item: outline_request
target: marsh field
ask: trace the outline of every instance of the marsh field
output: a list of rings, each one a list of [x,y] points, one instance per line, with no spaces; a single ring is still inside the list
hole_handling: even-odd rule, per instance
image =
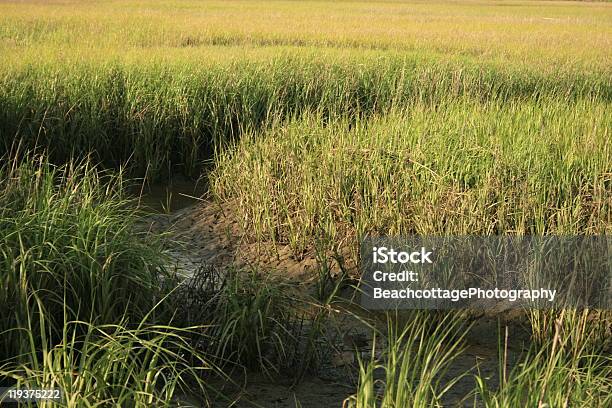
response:
[[[318,407],[387,408],[457,406],[482,407],[612,407],[612,316],[608,309],[510,310],[502,306],[487,310],[375,312],[360,309],[357,292],[359,243],[364,236],[437,235],[604,235],[612,233],[612,5],[604,2],[534,1],[133,1],[0,1],[0,387],[62,389],[62,402],[38,402],[38,406],[97,407],[204,406],[219,407]]]

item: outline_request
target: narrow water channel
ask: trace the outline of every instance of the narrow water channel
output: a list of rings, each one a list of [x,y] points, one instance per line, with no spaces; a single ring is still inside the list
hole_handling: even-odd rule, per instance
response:
[[[202,200],[208,190],[208,181],[205,177],[197,180],[187,178],[180,176],[175,176],[168,181],[153,183],[148,183],[135,187],[132,192],[137,198],[139,207],[154,213],[171,213],[195,204]]]

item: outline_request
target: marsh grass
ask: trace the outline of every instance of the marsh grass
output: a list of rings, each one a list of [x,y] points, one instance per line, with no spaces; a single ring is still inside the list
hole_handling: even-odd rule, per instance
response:
[[[206,273],[192,277],[192,283],[199,281],[203,287],[191,287],[167,271],[160,240],[137,233],[135,204],[124,195],[127,184],[119,174],[99,169],[88,160],[72,161],[62,166],[51,165],[43,155],[26,153],[9,158],[1,171],[2,280],[2,299],[7,306],[0,316],[3,349],[0,361],[1,385],[24,387],[58,387],[64,391],[63,406],[169,406],[182,397],[196,394],[204,405],[209,391],[208,378],[224,376],[223,370],[245,369],[261,371],[272,377],[289,372],[297,376],[304,375],[313,359],[317,331],[321,329],[320,318],[306,313],[299,302],[290,295],[290,285],[255,272],[227,271],[221,281]]]
[[[564,348],[578,355],[584,350],[594,353],[606,352],[612,350],[612,317],[609,310],[569,309],[557,310],[531,310],[528,315],[532,331],[533,339],[536,344],[544,345],[556,336],[562,338],[564,343]]]
[[[375,357],[373,345],[369,359],[359,359],[359,383],[355,394],[345,401],[345,406],[375,408],[417,406],[447,406],[450,400],[445,395],[452,392],[458,381],[473,376],[475,389],[463,396],[461,403],[492,408],[523,406],[538,407],[570,407],[575,406],[606,407],[612,402],[610,398],[612,361],[606,351],[602,351],[606,339],[591,340],[589,332],[584,330],[584,320],[571,312],[562,312],[555,318],[551,335],[533,343],[517,356],[518,361],[510,361],[509,349],[513,334],[506,327],[504,332],[499,330],[499,363],[497,380],[481,373],[478,360],[474,369],[446,374],[453,361],[463,353],[465,344],[463,337],[469,330],[462,317],[446,313],[436,317],[420,310],[408,317],[387,316],[388,329],[385,334],[377,333],[374,341],[385,341],[382,353]],[[583,326],[574,329],[574,333],[568,335],[568,322],[579,323]]]
[[[135,237],[133,233],[136,216],[123,192],[123,180],[121,175],[113,175],[97,168],[87,160],[70,162],[61,166],[53,166],[42,156],[27,154],[20,159],[8,159],[0,169],[0,234],[2,258],[1,268],[2,286],[0,297],[3,304],[11,305],[2,312],[1,331],[5,334],[2,353],[5,357],[19,355],[23,342],[19,332],[5,333],[12,328],[21,327],[38,315],[33,308],[34,294],[45,306],[45,318],[50,331],[59,335],[62,331],[64,313],[69,321],[78,320],[101,324],[117,322],[125,318],[139,320],[152,308],[157,299],[160,276],[163,272],[163,260],[159,254],[159,245],[155,240]]]
[[[254,274],[232,273],[200,303],[202,314],[185,316],[158,300],[172,290],[157,241],[133,233],[137,215],[124,195],[124,175],[102,170],[127,166],[127,173],[155,180],[180,172],[196,177],[212,163],[210,186],[215,200],[241,203],[236,213],[250,239],[290,245],[297,256],[313,249],[321,265],[318,296],[325,311],[340,288],[331,271],[337,265],[345,278],[344,261],[355,263],[358,240],[367,235],[438,234],[610,234],[612,202],[609,36],[610,8],[605,4],[562,3],[539,8],[524,2],[380,2],[372,3],[312,2],[71,2],[0,3],[0,55],[0,108],[0,303],[7,305],[0,314],[0,372],[9,384],[63,387],[70,405],[166,406],[191,384],[204,394],[202,375],[218,366],[258,369],[275,376],[288,363],[301,375],[308,369],[326,313],[299,314],[286,286]],[[500,358],[500,387],[477,374],[473,402],[488,407],[539,406],[610,406],[609,315],[568,310],[529,313],[535,346],[510,373],[505,358]],[[384,357],[359,360],[360,380],[356,395],[346,402],[352,407],[438,406],[452,384],[439,381],[462,347],[453,315],[429,320],[426,313],[419,313],[403,327],[389,327]],[[36,150],[18,160],[9,153],[17,145]]]
[[[234,269],[221,271],[209,266],[202,266],[170,296],[171,302],[176,308],[175,320],[183,325],[206,325],[205,329],[191,337],[191,344],[210,356],[215,365],[229,372],[240,371],[246,373],[258,371],[271,378],[276,378],[280,375],[297,380],[317,364],[319,339],[323,330],[325,315],[316,304],[309,305],[307,297],[298,293],[294,285],[261,271]]]
[[[610,87],[606,75],[567,72],[543,73],[527,68],[489,65],[436,58],[396,56],[352,57],[347,61],[334,57],[328,60],[301,55],[277,56],[266,62],[241,58],[203,66],[179,59],[169,62],[153,58],[134,62],[80,59],[67,67],[53,56],[48,62],[17,64],[0,69],[0,148],[2,153],[10,151],[16,137],[28,148],[45,147],[54,163],[64,163],[70,156],[91,154],[95,161],[113,167],[130,162],[132,174],[157,179],[174,171],[196,177],[203,167],[203,161],[210,161],[218,150],[245,134],[265,129],[275,123],[301,116],[306,112],[317,112],[323,124],[341,118],[370,116],[417,105],[439,106],[459,97],[458,108],[463,97],[514,104],[524,100],[533,102],[547,98],[557,103],[581,100],[610,101]]]
[[[212,311],[212,322],[215,327],[212,335],[215,339],[215,355],[226,360],[243,365],[250,369],[258,368],[269,374],[277,369],[289,351],[284,348],[293,342],[289,341],[290,333],[286,323],[292,319],[292,309],[286,293],[283,293],[282,285],[269,281],[270,277],[252,272],[248,273],[230,272],[220,295],[219,301]]]
[[[461,377],[447,378],[443,381],[443,377],[455,358],[462,352],[464,346],[462,336],[458,330],[463,324],[452,314],[447,314],[441,319],[433,319],[427,312],[417,311],[407,321],[391,314],[387,316],[387,327],[382,355],[375,357],[375,343],[372,347],[372,352],[369,360],[359,359],[359,381],[356,394],[345,401],[345,406],[356,408],[375,408],[424,407],[441,406],[443,397]]]
[[[257,238],[291,245],[298,254],[321,243],[333,252],[338,245],[349,246],[355,258],[358,240],[365,235],[508,234],[598,234],[609,232],[611,208],[609,165],[612,159],[609,137],[610,123],[607,104],[588,101],[567,104],[553,100],[545,102],[481,103],[469,99],[449,100],[434,107],[425,104],[362,120],[340,119],[321,124],[324,120],[316,114],[278,124],[268,131],[243,137],[234,147],[219,155],[210,179],[211,191],[218,200],[238,200],[243,204],[236,210],[247,232]]]
[[[535,342],[514,367],[509,369],[505,351],[508,346],[507,334],[505,341],[500,341],[500,383],[498,387],[492,387],[486,379],[479,374],[475,376],[476,384],[473,403],[489,408],[521,406],[548,407],[570,407],[574,406],[605,407],[612,403],[612,360],[607,352],[601,350],[608,338],[591,338],[591,333],[585,330],[585,314],[576,313],[571,311],[562,311],[554,320],[552,331],[548,337],[541,337],[539,342]]]
[[[221,374],[219,370],[210,363],[210,358],[192,347],[187,340],[194,331],[201,331],[201,327],[182,328],[149,322],[148,316],[136,325],[126,319],[110,324],[93,324],[82,321],[64,321],[60,331],[60,339],[55,338],[58,333],[47,325],[55,323],[48,317],[40,299],[36,299],[37,321],[27,321],[27,327],[14,329],[22,332],[27,350],[16,359],[0,365],[0,374],[5,384],[22,389],[45,388],[61,389],[63,400],[38,403],[32,406],[61,406],[70,407],[93,406],[124,406],[129,407],[168,406],[179,401],[182,396],[197,396],[205,405],[208,388],[204,379],[206,374]]]
[[[361,118],[341,117],[329,121],[316,112],[276,123],[262,132],[248,134],[218,156],[215,168],[210,175],[211,190],[218,201],[242,202],[237,212],[247,234],[257,240],[291,245],[297,256],[309,250],[316,254],[321,265],[320,292],[326,295],[333,255],[347,251],[356,262],[359,239],[368,235],[473,235],[576,235],[609,233],[611,223],[610,166],[612,159],[609,140],[609,103],[592,98],[570,102],[556,99],[501,101],[454,97],[434,105],[419,102],[407,108]],[[561,310],[528,312],[534,345],[517,366],[511,369],[500,346],[500,384],[477,374],[475,390],[466,400],[489,407],[536,406],[607,406],[609,402],[609,347],[610,325],[606,312]],[[358,392],[346,403],[350,406],[369,407],[440,406],[445,391],[431,376],[422,382],[418,381],[418,357],[398,348],[387,350],[388,359],[360,361]],[[382,381],[376,370],[394,374]],[[424,360],[434,359],[438,352],[425,353]],[[389,344],[402,344],[391,334]],[[434,343],[447,334],[428,338]]]
[[[212,359],[192,347],[188,341],[192,332],[205,330],[201,327],[174,326],[166,301],[167,291],[162,290],[165,273],[162,251],[158,240],[141,236],[134,232],[137,214],[125,195],[122,175],[101,170],[86,160],[71,161],[61,166],[53,166],[42,156],[24,152],[9,158],[0,169],[0,250],[2,254],[0,299],[5,306],[0,314],[0,330],[2,341],[0,360],[0,381],[2,385],[32,388],[51,387],[61,388],[65,396],[62,405],[67,407],[111,405],[132,406],[167,406],[172,399],[191,390],[202,396],[206,394],[205,373],[221,374],[211,363]]]
[[[207,1],[81,3],[73,1],[19,5],[0,1],[0,54],[8,56],[0,62],[0,154],[7,152],[17,137],[29,147],[48,147],[53,162],[63,163],[73,154],[93,153],[95,159],[113,167],[130,159],[134,173],[154,179],[168,175],[167,169],[198,177],[203,160],[211,160],[217,149],[248,131],[255,131],[306,112],[318,111],[324,120],[383,113],[417,103],[438,104],[452,98],[469,96],[478,100],[503,102],[551,100],[569,102],[581,99],[609,102],[611,98],[608,33],[609,6],[600,3],[578,4],[568,2],[548,7],[536,7],[516,1],[503,6],[495,2],[350,2],[229,2]]]
[[[345,53],[364,52],[374,49],[386,52],[404,52],[448,54],[503,63],[532,65],[541,68],[563,65],[579,70],[609,67],[608,60],[610,6],[602,2],[564,2],[560,3],[513,1],[501,4],[493,1],[474,2],[466,1],[376,1],[372,2],[318,1],[254,1],[185,0],[140,2],[108,0],[96,3],[69,0],[18,4],[10,2],[0,2],[0,46],[13,54],[27,53],[64,55],[74,53],[101,52],[107,54],[137,51],[148,54],[165,54],[174,59],[181,55],[188,55],[195,60],[207,60],[201,55],[214,53],[217,48],[221,55],[267,50],[274,53],[281,49],[317,49],[319,53],[331,48]]]

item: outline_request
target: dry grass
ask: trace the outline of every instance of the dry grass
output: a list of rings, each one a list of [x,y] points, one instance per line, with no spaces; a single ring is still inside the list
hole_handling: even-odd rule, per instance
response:
[[[188,48],[189,59],[200,60],[210,55],[221,57],[233,48],[290,47],[378,48],[393,50],[440,53],[542,66],[555,66],[559,64],[605,69],[609,68],[612,9],[609,4],[596,3],[510,1],[506,2],[394,1],[357,2],[350,1],[186,1],[106,1],[102,2],[60,1],[19,3],[0,1],[0,48],[19,53],[32,49],[69,55],[75,48],[85,54],[100,50],[107,54],[111,49],[132,52],[145,48],[147,52],[182,55],[181,48]]]

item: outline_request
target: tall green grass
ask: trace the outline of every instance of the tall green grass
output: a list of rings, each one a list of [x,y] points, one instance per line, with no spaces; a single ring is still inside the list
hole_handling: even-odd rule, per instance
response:
[[[426,312],[421,311],[413,314],[410,319],[400,326],[398,317],[387,316],[388,326],[382,355],[376,356],[372,353],[369,361],[359,360],[359,382],[356,393],[347,400],[346,406],[354,408],[374,408],[427,407],[442,406],[444,396],[462,376],[443,379],[448,369],[463,350],[463,340],[459,332],[461,320],[450,314],[436,321]],[[375,345],[371,348],[374,352]]]
[[[609,310],[569,309],[557,310],[530,310],[528,316],[532,331],[534,343],[540,346],[546,346],[552,338],[558,337],[563,340],[564,348],[577,356],[584,350],[593,353],[604,353],[612,348],[612,314]]]
[[[476,386],[474,394],[474,405],[495,408],[521,406],[546,407],[606,407],[612,405],[612,360],[604,347],[609,339],[599,337],[591,338],[590,326],[602,324],[597,322],[587,323],[587,313],[576,315],[576,311],[562,311],[554,319],[553,327],[549,337],[541,338],[531,346],[514,367],[510,367],[506,357],[507,343],[500,343],[500,377],[498,387],[493,387],[480,373],[475,376]]]
[[[167,295],[162,282],[167,279],[160,242],[134,233],[137,216],[133,206],[125,195],[122,175],[100,170],[88,160],[71,161],[61,166],[51,165],[45,157],[28,153],[8,158],[0,168],[0,301],[4,306],[0,312],[0,385],[24,388],[60,388],[65,396],[60,406],[167,406],[180,395],[190,392],[205,394],[204,372],[219,372],[209,362],[210,358],[190,345],[191,333],[204,327],[173,327],[164,299]]]
[[[320,241],[353,248],[355,257],[358,239],[366,235],[439,234],[600,234],[609,232],[612,225],[612,198],[610,194],[612,151],[609,139],[611,124],[608,104],[585,100],[570,105],[554,100],[538,102],[478,102],[466,97],[435,105],[420,104],[385,115],[362,120],[347,118],[331,121],[322,126],[322,117],[316,114],[276,125],[263,134],[250,134],[218,157],[210,182],[212,192],[221,201],[242,203],[234,207],[248,234],[260,239],[290,244],[298,253]]]
[[[11,328],[22,327],[36,314],[33,301],[37,298],[44,304],[49,328],[60,334],[64,315],[70,320],[82,320],[94,323],[115,323],[126,317],[138,320],[150,311],[159,294],[159,279],[163,271],[158,242],[139,239],[132,234],[137,217],[124,195],[123,177],[112,175],[97,168],[88,161],[72,162],[58,167],[51,164],[42,156],[28,155],[20,159],[7,160],[0,169],[0,275],[2,282],[0,297],[2,303],[10,306],[2,311],[0,331],[4,333],[2,356],[18,356],[24,343],[21,332]]]
[[[94,324],[81,321],[64,321],[60,329],[60,338],[53,341],[46,337],[50,328],[45,325],[51,322],[41,302],[37,309],[39,327],[32,326],[32,321],[28,321],[28,327],[13,328],[24,332],[24,346],[31,348],[14,360],[0,364],[0,376],[4,384],[21,389],[57,389],[61,391],[61,401],[51,400],[40,402],[30,406],[57,407],[123,406],[127,407],[176,406],[182,397],[198,398],[204,406],[208,404],[207,398],[208,387],[203,377],[208,373],[220,373],[210,362],[210,357],[194,348],[187,340],[203,328],[197,327],[182,328],[154,323],[145,318],[135,326],[124,320],[111,324]]]
[[[99,169],[88,160],[73,161],[61,166],[51,165],[45,157],[28,153],[12,156],[0,170],[0,233],[2,257],[0,300],[7,306],[0,314],[0,332],[3,339],[0,357],[0,385],[24,388],[60,388],[65,396],[60,406],[74,407],[115,405],[137,407],[152,406],[171,406],[185,396],[199,398],[202,404],[208,404],[209,377],[223,375],[222,370],[240,368],[260,370],[272,376],[289,373],[297,377],[305,373],[314,357],[314,340],[322,323],[311,317],[289,293],[289,285],[266,278],[260,274],[231,271],[216,278],[210,273],[196,274],[187,282],[177,281],[164,267],[166,262],[159,239],[137,233],[138,214],[134,202],[125,196],[126,183],[121,174]]]
[[[461,402],[453,400],[452,404],[489,408],[530,407],[605,407],[611,404],[612,376],[612,361],[607,353],[599,349],[605,342],[589,340],[590,332],[584,329],[586,320],[576,318],[573,323],[578,323],[571,336],[567,333],[566,323],[575,318],[570,311],[561,313],[555,320],[552,336],[532,344],[528,350],[520,351],[516,362],[510,361],[508,349],[514,335],[506,330],[504,339],[499,341],[499,364],[497,378],[481,374],[478,361],[473,369],[451,373],[447,371],[454,361],[464,350],[465,343],[460,333],[465,333],[462,318],[448,314],[440,320],[432,320],[430,315],[422,311],[413,314],[406,324],[399,325],[396,317],[388,319],[389,329],[378,340],[384,339],[385,344],[380,355],[359,361],[359,382],[355,394],[348,398],[345,407],[382,408],[452,406],[448,394],[455,393],[458,380],[464,382],[471,376],[474,380],[472,392],[464,392]]]
[[[198,64],[188,59],[165,60],[155,56],[130,62],[111,58],[87,58],[77,61],[70,57],[70,63],[52,56],[49,61],[5,65],[0,71],[0,153],[9,151],[16,139],[30,148],[47,147],[53,162],[62,163],[71,155],[92,153],[95,160],[114,166],[130,161],[136,174],[154,178],[177,170],[194,176],[202,167],[202,161],[211,159],[215,150],[245,133],[267,128],[273,122],[301,115],[305,112],[318,112],[323,123],[343,117],[364,117],[426,104],[432,107],[465,97],[502,104],[550,100],[572,104],[577,101],[594,100],[600,105],[611,99],[609,75],[562,69],[543,72],[515,65],[484,64],[468,60],[434,57],[375,54],[369,57],[351,56],[345,62],[339,57],[321,58],[293,53],[267,60],[231,59],[227,62]]]
[[[326,320],[326,312],[288,281],[274,276],[267,272],[228,268],[223,270],[205,266],[199,269],[169,297],[176,310],[175,320],[185,326],[207,326],[199,335],[192,336],[192,343],[205,353],[214,364],[230,373],[258,371],[273,379],[281,376],[298,380],[304,373],[312,371],[322,350],[321,336]]]

